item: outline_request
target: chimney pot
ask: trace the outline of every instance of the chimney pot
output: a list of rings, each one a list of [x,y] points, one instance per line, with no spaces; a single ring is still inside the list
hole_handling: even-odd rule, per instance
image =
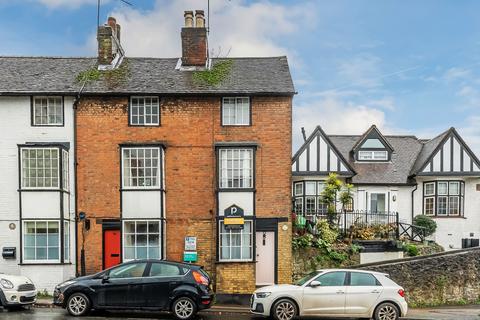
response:
[[[204,10],[196,10],[195,13],[196,27],[199,28],[203,28],[205,27],[205,23]]]
[[[185,22],[185,27],[194,27],[193,15],[193,11],[186,11],[184,12]]]
[[[204,10],[195,10],[195,27],[193,24],[193,11],[185,11],[184,18],[185,16],[185,27],[181,30],[182,48],[182,65],[187,66],[205,66],[208,58],[207,37],[207,31],[205,27]]]
[[[114,32],[116,32],[116,19],[113,17],[109,17],[107,21],[107,25],[111,27]]]

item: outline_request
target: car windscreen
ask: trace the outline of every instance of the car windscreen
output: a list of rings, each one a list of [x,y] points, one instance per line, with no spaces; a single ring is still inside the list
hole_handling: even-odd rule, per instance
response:
[[[319,274],[321,272],[315,271],[310,273],[298,280],[293,283],[294,285],[301,286],[303,285],[311,279]]]

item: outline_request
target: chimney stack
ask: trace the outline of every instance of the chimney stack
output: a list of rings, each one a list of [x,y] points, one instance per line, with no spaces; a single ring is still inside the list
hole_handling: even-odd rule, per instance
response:
[[[98,47],[98,52],[97,61],[99,65],[110,65],[116,56],[119,52],[120,36],[120,32],[121,28],[119,24],[116,23],[116,19],[113,17],[109,17],[106,24],[98,27],[97,35]]]
[[[208,58],[207,37],[207,30],[205,26],[204,10],[195,10],[195,19],[193,15],[193,11],[184,11],[185,25],[181,30],[182,48],[182,66],[205,66]]]

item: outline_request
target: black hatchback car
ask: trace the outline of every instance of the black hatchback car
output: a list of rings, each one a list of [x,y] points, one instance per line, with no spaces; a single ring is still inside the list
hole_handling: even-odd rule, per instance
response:
[[[84,316],[92,309],[101,310],[127,309],[144,310],[171,311],[178,319],[185,320],[191,319],[200,310],[210,307],[214,298],[210,279],[207,273],[199,266],[160,260],[136,260],[121,264],[93,275],[76,278],[58,285],[54,292],[54,304],[65,308],[73,316]]]

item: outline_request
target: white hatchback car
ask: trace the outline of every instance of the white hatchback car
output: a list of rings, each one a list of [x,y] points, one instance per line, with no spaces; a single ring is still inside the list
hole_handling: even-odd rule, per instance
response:
[[[389,278],[387,274],[360,270],[333,269],[315,271],[291,285],[278,285],[263,287],[256,290],[252,296],[250,309],[252,313],[267,316],[272,316],[278,320],[290,320],[297,316],[318,316],[348,318],[373,318],[377,320],[395,320],[402,316],[406,316],[408,307],[404,297],[405,293],[404,289]]]
[[[36,302],[37,291],[32,281],[28,278],[24,276],[17,276],[0,273],[0,306],[7,308],[32,305]]]

